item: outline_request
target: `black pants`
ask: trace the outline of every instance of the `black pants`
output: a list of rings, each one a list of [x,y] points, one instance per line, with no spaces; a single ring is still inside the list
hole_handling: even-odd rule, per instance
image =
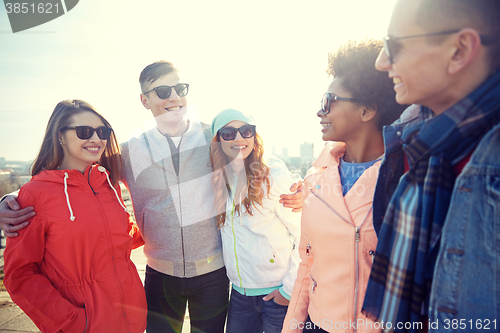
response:
[[[328,333],[328,332],[320,328],[322,327],[318,326],[317,326],[313,323],[308,315],[307,320],[306,318],[305,326],[303,332],[304,333]]]
[[[181,333],[187,302],[190,318],[191,332],[204,333],[223,333],[227,310],[229,294],[229,282],[224,268],[202,275],[190,278],[179,278],[161,273],[147,266],[146,270],[145,287],[148,309],[147,322],[147,333]]]

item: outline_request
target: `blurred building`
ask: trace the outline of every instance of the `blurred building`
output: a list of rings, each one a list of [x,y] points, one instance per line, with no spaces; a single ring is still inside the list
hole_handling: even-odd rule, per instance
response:
[[[302,159],[303,163],[311,164],[313,162],[314,158],[314,145],[313,143],[309,143],[305,142],[300,145],[300,156]]]
[[[16,161],[9,161],[2,157],[0,157],[0,197],[11,192],[16,191],[23,185],[31,179],[31,177],[29,174],[29,168],[32,162]]]
[[[287,147],[283,147],[282,150],[282,154],[281,158],[286,162],[287,161],[289,157],[288,156],[288,149]]]

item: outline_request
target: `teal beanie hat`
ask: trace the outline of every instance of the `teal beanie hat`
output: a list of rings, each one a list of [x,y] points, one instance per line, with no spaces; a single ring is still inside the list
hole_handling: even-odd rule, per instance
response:
[[[250,125],[255,125],[255,121],[251,115],[232,109],[227,109],[222,111],[216,115],[212,122],[211,128],[213,136],[215,136],[219,130],[230,122],[235,120],[244,122]]]

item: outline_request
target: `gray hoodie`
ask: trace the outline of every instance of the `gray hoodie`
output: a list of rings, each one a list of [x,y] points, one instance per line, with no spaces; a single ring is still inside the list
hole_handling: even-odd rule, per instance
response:
[[[192,277],[208,273],[223,267],[222,248],[220,234],[216,226],[211,179],[212,170],[209,157],[209,146],[212,138],[210,127],[191,118],[189,128],[182,136],[179,148],[179,155],[173,156],[167,139],[155,126],[149,130],[143,130],[122,146],[122,157],[124,168],[122,179],[130,192],[137,223],[145,243],[144,252],[147,258],[147,264],[152,268],[162,273],[177,277]],[[179,174],[175,172],[173,161],[175,157],[179,157]]]

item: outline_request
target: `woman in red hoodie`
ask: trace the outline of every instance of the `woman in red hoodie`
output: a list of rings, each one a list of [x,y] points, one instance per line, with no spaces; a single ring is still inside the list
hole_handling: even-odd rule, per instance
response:
[[[131,221],[122,200],[118,180],[121,174],[121,163],[118,143],[110,125],[92,106],[81,100],[59,102],[50,117],[40,151],[32,166],[32,180],[21,188],[18,201],[21,206],[33,206],[37,214],[30,221],[30,226],[19,232],[19,237],[8,239],[4,255],[5,267],[5,285],[13,300],[33,321],[42,332],[120,332],[141,333],[145,331],[147,308],[144,290],[136,269],[130,258],[131,249],[143,244],[140,234]]]

